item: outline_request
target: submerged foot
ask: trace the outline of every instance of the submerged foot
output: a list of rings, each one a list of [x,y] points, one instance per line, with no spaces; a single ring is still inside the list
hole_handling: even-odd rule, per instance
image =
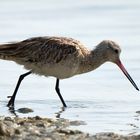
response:
[[[13,97],[12,95],[7,105],[9,107],[14,108],[14,103],[15,99]],[[8,98],[10,97],[9,95]]]

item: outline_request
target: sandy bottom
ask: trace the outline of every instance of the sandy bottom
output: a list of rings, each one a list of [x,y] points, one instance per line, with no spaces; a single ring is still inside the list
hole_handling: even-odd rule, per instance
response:
[[[93,135],[91,135],[87,133],[82,132],[78,130],[73,130],[68,128],[69,126],[80,125],[81,125],[82,122],[76,121],[71,121],[64,119],[58,119],[42,118],[38,116],[34,117],[26,117],[22,118],[18,117],[0,117],[0,139],[5,140],[12,140],[10,139],[19,140],[23,139],[30,140],[75,140],[138,140],[140,139],[140,135],[136,135],[126,136],[120,135],[113,133],[100,133]]]

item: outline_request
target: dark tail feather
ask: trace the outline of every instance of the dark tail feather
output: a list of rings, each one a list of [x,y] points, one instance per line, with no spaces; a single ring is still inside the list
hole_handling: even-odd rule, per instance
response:
[[[1,44],[0,47],[0,59],[11,60],[11,58],[14,54],[16,51],[18,47],[16,43],[13,43],[9,44]]]
[[[0,45],[0,55],[10,55],[14,54],[14,53],[18,47],[16,43],[11,43],[13,44],[4,44]]]

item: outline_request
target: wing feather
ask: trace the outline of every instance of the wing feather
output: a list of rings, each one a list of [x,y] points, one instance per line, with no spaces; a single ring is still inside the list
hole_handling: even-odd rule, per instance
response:
[[[37,38],[33,38],[29,39],[19,42],[0,45],[0,55],[6,56],[8,57],[12,57],[21,61],[31,62],[54,63],[58,63],[67,58],[68,56],[73,55],[78,55],[78,42],[75,40],[70,38],[58,37],[35,37]]]

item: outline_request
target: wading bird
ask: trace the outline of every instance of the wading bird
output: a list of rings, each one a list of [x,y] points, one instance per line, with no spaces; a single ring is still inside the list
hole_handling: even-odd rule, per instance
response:
[[[0,59],[8,60],[13,61],[19,64],[24,65],[25,69],[29,70],[28,72],[21,75],[20,76],[13,94],[10,98],[9,102],[8,102],[7,106],[12,107],[14,106],[15,98],[19,87],[21,83],[24,78],[32,73],[39,74],[37,75],[51,76],[56,77],[56,84],[55,88],[58,95],[64,107],[66,107],[66,103],[61,95],[59,87],[59,80],[71,77],[75,75],[82,74],[93,70],[97,68],[102,64],[108,61],[112,62],[118,65],[128,79],[137,90],[139,90],[137,86],[122,64],[119,57],[120,55],[121,50],[118,44],[110,40],[105,40],[100,43],[92,50],[87,49],[81,42],[71,38],[61,37],[34,37],[36,38],[32,38],[18,42],[3,44],[0,45]]]

